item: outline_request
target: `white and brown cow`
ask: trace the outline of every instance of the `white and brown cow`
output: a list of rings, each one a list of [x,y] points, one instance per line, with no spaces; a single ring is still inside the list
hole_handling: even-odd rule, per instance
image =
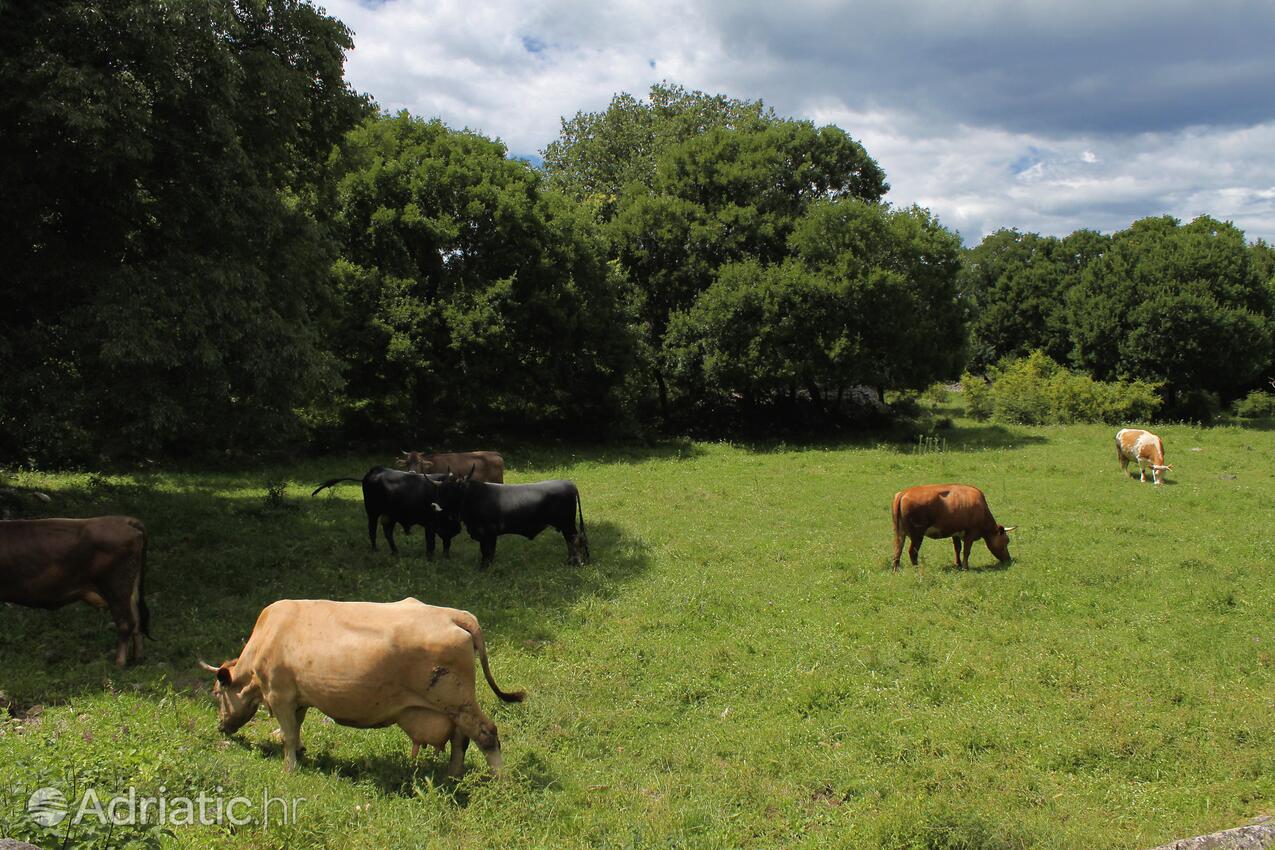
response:
[[[125,516],[106,516],[87,518],[59,518],[0,521],[0,601],[53,610],[79,600],[109,610],[119,634],[115,662],[122,667],[129,659],[138,660],[142,657],[142,635],[149,637],[149,614],[144,597],[144,579],[147,542],[146,529],[140,520]]]
[[[263,702],[278,721],[283,738],[285,770],[297,765],[301,725],[308,708],[316,708],[343,726],[375,729],[397,724],[413,740],[413,758],[424,743],[440,749],[451,741],[450,775],[462,774],[465,749],[472,738],[496,774],[503,767],[496,725],[481,711],[475,696],[475,654],[492,691],[504,701],[520,702],[526,694],[502,692],[492,677],[481,628],[472,613],[428,605],[410,597],[395,603],[341,602],[322,600],[280,600],[263,609],[240,656],[216,667],[200,662],[203,668],[215,673],[214,694],[218,702],[220,731],[231,735],[249,721]]]
[[[1008,549],[1009,539],[1008,532],[1014,530],[1015,526],[1003,527],[994,520],[982,491],[973,486],[958,484],[917,485],[895,494],[892,506],[892,516],[895,539],[893,570],[898,571],[904,537],[910,538],[909,555],[912,564],[920,569],[918,557],[921,543],[925,537],[935,539],[952,538],[956,566],[968,569],[971,547],[975,541],[982,539],[1000,562],[1008,562],[1011,558]]]
[[[1116,453],[1122,472],[1127,475],[1128,466],[1131,461],[1137,461],[1140,473],[1140,481],[1145,482],[1146,467],[1150,466],[1153,476],[1153,480],[1156,485],[1163,484],[1163,474],[1172,469],[1172,465],[1165,464],[1163,442],[1159,436],[1141,429],[1122,429],[1115,434]]]

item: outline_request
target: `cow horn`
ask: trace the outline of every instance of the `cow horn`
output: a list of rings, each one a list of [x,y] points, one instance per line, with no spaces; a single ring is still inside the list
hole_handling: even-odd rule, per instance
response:
[[[209,664],[201,659],[199,659],[198,662],[201,668],[207,671],[216,673],[220,668]]]
[[[1016,526],[1010,526],[1008,527],[1003,527],[1003,531],[1006,533],[1013,531],[1018,527]]]

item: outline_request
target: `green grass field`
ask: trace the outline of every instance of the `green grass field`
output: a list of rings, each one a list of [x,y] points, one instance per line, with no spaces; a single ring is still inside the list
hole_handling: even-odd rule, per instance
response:
[[[450,847],[1139,848],[1243,823],[1275,806],[1275,584],[1275,431],[1163,426],[1172,483],[1156,488],[1119,475],[1109,426],[1006,428],[959,421],[941,454],[871,441],[819,447],[670,443],[654,449],[507,449],[510,482],[569,476],[580,485],[594,560],[588,567],[567,567],[560,535],[501,539],[492,571],[479,572],[477,544],[462,536],[450,561],[426,562],[421,531],[400,538],[401,557],[368,550],[358,485],[309,499],[309,489],[331,475],[356,475],[389,458],[337,457],[241,472],[160,472],[110,476],[9,471],[9,483],[48,489],[61,515],[130,512],[147,522],[151,544],[147,586],[155,636],[144,664],[117,671],[110,662],[115,639],[106,614],[82,605],[51,612],[0,606],[0,685],[15,715],[0,722],[0,833],[57,846],[121,846],[284,848]],[[230,740],[217,733],[209,679],[195,664],[236,655],[262,606],[285,596],[391,601],[407,596],[474,611],[485,629],[498,682],[531,692],[526,704],[501,705],[480,681],[479,700],[499,725],[509,777],[495,782],[472,747],[462,782],[447,781],[445,755],[409,762],[409,741],[398,729],[346,730],[312,713],[301,731],[308,751],[299,771],[287,776],[265,712]],[[109,797],[121,792],[298,798],[295,823],[258,825],[40,828],[25,815],[28,796],[41,785]],[[998,522],[1017,525],[1006,570],[978,543],[968,573],[951,569],[948,541],[926,541],[923,573],[889,570],[891,494],[912,483],[969,482],[984,489]],[[266,499],[267,482],[288,481],[283,504]]]

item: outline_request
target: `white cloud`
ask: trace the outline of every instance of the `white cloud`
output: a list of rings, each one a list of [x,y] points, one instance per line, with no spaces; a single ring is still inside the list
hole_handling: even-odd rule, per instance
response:
[[[388,109],[404,109],[501,138],[515,154],[535,154],[557,135],[562,117],[603,108],[620,90],[641,96],[660,79],[741,98],[762,98],[781,114],[837,124],[861,141],[887,171],[893,204],[926,206],[972,243],[1001,226],[1061,235],[1083,227],[1111,231],[1145,215],[1170,214],[1186,220],[1203,213],[1234,221],[1252,238],[1275,239],[1275,100],[1275,59],[1269,50],[1275,15],[1256,0],[1230,0],[1204,15],[1188,0],[1128,3],[1113,10],[1098,2],[982,0],[957,6],[935,0],[771,3],[716,0],[647,2],[396,0],[370,6],[355,0],[336,0],[325,7],[355,32],[355,48],[348,58],[347,77]]]

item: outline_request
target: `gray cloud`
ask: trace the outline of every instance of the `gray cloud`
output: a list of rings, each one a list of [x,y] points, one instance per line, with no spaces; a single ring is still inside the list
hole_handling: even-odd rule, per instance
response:
[[[458,0],[336,0],[325,5],[356,33],[347,71],[352,83],[389,109],[403,108],[503,139],[515,155],[533,155],[556,136],[561,118],[582,110],[601,110],[619,90],[641,95],[662,78],[711,92],[764,100],[781,114],[838,124],[863,143],[888,172],[892,203],[925,205],[972,243],[1001,226],[1061,234],[1086,226],[1110,232],[1144,215],[1171,214],[1186,220],[1203,212],[1234,221],[1253,238],[1275,239],[1275,62],[1275,11],[1268,1],[1199,2],[1130,0],[1110,7],[1095,0],[905,0],[770,2],[759,0],[650,0],[604,3],[569,0],[462,2]]]

